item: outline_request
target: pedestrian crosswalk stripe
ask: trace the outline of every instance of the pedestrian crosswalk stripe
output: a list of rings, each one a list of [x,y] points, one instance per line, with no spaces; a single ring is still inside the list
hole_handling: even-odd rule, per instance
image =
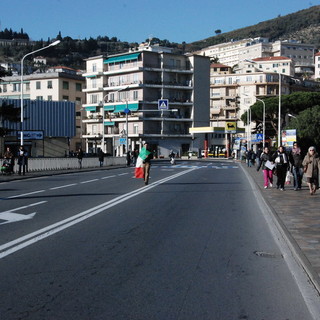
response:
[[[183,168],[181,169],[190,168],[203,168],[220,169],[237,169],[240,167],[236,166],[222,166],[206,165],[208,166],[202,165],[196,165],[198,166],[192,165],[156,165],[151,166],[154,168]]]

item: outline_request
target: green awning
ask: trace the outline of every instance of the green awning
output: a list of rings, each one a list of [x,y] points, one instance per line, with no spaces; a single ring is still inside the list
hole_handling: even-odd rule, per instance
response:
[[[86,78],[95,78],[98,76],[96,75],[85,75]]]
[[[104,63],[105,64],[115,63],[120,62],[132,60],[137,60],[139,56],[142,53],[138,52],[140,53],[135,53],[126,55],[111,57],[105,60]]]
[[[87,106],[89,107],[85,107],[86,112],[87,111],[96,112],[96,108],[98,107],[95,106]]]
[[[114,106],[114,112],[124,112],[124,111],[127,107],[127,105],[125,104],[120,104],[122,105],[118,105]],[[139,107],[139,104],[137,103],[131,103],[133,104],[128,104],[128,109],[131,111],[137,111]]]
[[[115,122],[113,121],[105,121],[104,124],[104,126],[114,126],[115,124]]]
[[[113,105],[109,106],[104,106],[104,111],[114,111],[115,107],[116,106]]]

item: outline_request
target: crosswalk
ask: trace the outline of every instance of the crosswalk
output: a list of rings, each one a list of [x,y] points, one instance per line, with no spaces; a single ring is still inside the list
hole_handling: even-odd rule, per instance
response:
[[[218,170],[223,169],[237,169],[240,167],[236,165],[226,165],[224,164],[220,165],[214,164],[216,165],[210,164],[205,164],[207,165],[201,164],[192,164],[194,165],[188,164],[182,164],[172,165],[168,165],[162,164],[164,165],[153,165],[152,168],[172,169],[174,168],[179,169],[179,168],[184,169],[194,168],[199,169],[203,168],[216,169]]]

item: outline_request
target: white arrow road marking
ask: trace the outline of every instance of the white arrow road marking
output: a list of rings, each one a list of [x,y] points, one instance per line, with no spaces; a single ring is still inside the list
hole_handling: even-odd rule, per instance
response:
[[[21,214],[13,212],[16,211],[24,209],[35,206],[41,204],[48,202],[46,201],[43,201],[39,202],[13,209],[8,211],[0,212],[0,220],[7,220],[4,222],[0,223],[0,225],[9,223],[21,221],[31,219],[35,216],[36,212],[35,212],[28,214]]]

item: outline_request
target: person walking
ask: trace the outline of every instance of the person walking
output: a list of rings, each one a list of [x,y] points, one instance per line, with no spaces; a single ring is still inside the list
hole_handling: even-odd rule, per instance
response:
[[[278,150],[275,152],[272,158],[276,166],[277,180],[277,189],[281,188],[279,189],[284,192],[284,187],[286,176],[289,166],[289,160],[287,155],[283,146],[279,146]]]
[[[296,191],[301,189],[303,173],[303,167],[302,165],[303,159],[301,150],[297,142],[293,142],[293,147],[289,155],[289,161],[291,166],[291,170],[293,175],[294,189]]]
[[[261,154],[262,156],[263,151],[261,147],[259,147],[256,153],[256,158],[257,166],[260,166],[261,158]]]
[[[144,168],[144,179],[145,185],[148,185],[150,175],[151,161],[153,158],[153,153],[149,146],[150,145],[146,142],[145,141],[144,148],[146,149],[148,154],[147,155],[143,162]]]
[[[19,169],[18,174],[21,175],[21,171],[23,175],[25,175],[27,162],[27,155],[26,151],[23,146],[20,146],[18,153],[18,161]]]
[[[78,149],[77,156],[80,169],[82,169],[82,163],[83,155],[83,151],[81,147]]]
[[[252,161],[253,149],[250,149],[246,154],[247,162],[247,166],[250,167],[252,166]]]
[[[104,157],[105,155],[103,151],[101,150],[103,149],[100,149],[98,155],[98,156],[100,167],[103,167],[104,161]]]
[[[129,150],[126,155],[126,161],[127,167],[130,167],[131,163],[131,153]]]
[[[309,146],[308,152],[304,158],[304,159],[302,163],[307,180],[308,188],[309,186],[310,195],[312,195],[316,193],[316,189],[318,188],[319,184],[318,177],[319,179],[319,168],[320,162],[318,154],[316,152],[315,147],[311,146],[310,148]]]
[[[262,154],[261,154],[258,167],[257,166],[257,170],[258,172],[262,166],[262,168],[264,179],[264,187],[266,190],[269,186],[272,187],[273,185],[273,170],[274,166],[272,158],[272,156],[268,147],[265,147]]]

